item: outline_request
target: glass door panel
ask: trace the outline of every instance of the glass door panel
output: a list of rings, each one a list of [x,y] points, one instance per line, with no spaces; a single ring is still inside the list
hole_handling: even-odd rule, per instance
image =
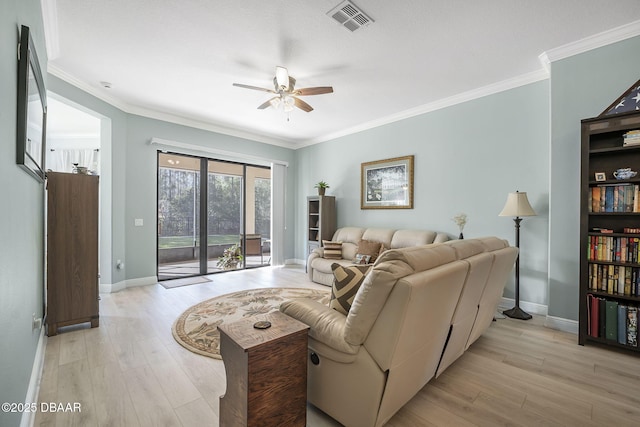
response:
[[[207,272],[210,273],[222,270],[232,270],[244,268],[244,257],[242,253],[242,243],[241,238],[244,229],[243,212],[244,165],[226,162],[209,160],[208,165],[207,233],[208,239],[208,259]]]
[[[159,152],[158,161],[158,276],[160,280],[192,276],[200,274],[199,249],[199,234],[200,162],[199,158]]]
[[[158,279],[163,280],[269,265],[271,260],[271,170],[267,167],[259,167],[238,163],[212,160],[200,157],[158,152]]]
[[[270,264],[271,230],[271,169],[252,166],[246,166],[246,191],[247,195],[246,200],[246,258],[245,267],[256,267]]]

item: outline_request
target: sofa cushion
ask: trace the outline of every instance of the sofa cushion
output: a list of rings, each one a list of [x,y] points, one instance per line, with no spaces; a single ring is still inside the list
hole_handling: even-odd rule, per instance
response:
[[[361,238],[365,240],[381,243],[387,247],[391,247],[391,243],[393,236],[396,231],[395,229],[387,228],[367,228],[363,233]]]
[[[296,298],[283,302],[280,306],[280,311],[310,326],[309,337],[314,339],[340,352],[353,355],[358,353],[360,347],[351,345],[343,339],[346,317],[342,314],[314,300],[302,298]]]
[[[335,233],[332,239],[334,241],[343,241],[342,252],[342,258],[344,259],[351,260],[355,259],[357,244],[360,241],[365,230],[365,228],[353,227],[344,227],[338,229]]]
[[[331,298],[329,306],[342,314],[347,315],[350,309],[357,292],[364,280],[371,266],[343,266],[335,262],[332,266],[332,270],[335,278],[332,289]]]
[[[437,245],[433,246],[423,246],[385,251],[366,278],[356,295],[346,321],[345,332],[345,341],[352,345],[358,345],[363,343],[397,280],[414,273],[423,271],[455,261],[455,252],[452,248],[445,245]]]
[[[342,259],[342,242],[339,242],[323,240],[323,248],[324,246],[323,257],[326,259]]]
[[[394,233],[389,247],[393,249],[408,247],[425,245],[433,243],[437,235],[437,233],[433,231],[402,229],[404,230],[398,230]]]
[[[380,250],[383,245],[379,242],[375,242],[363,239],[358,242],[358,247],[356,257],[358,254],[362,255],[366,255],[370,256],[369,263],[374,263],[376,260],[380,252]]]

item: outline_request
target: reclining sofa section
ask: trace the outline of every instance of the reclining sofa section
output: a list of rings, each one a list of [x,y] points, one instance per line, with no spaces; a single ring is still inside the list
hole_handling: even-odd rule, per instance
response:
[[[350,310],[346,315],[310,299],[297,299],[282,303],[280,310],[310,326],[309,338],[308,401],[342,423],[351,427],[382,426],[425,385],[452,363],[490,326],[518,252],[504,240],[490,237],[482,239],[458,240],[440,244],[388,250],[381,255],[367,275],[357,292]]]

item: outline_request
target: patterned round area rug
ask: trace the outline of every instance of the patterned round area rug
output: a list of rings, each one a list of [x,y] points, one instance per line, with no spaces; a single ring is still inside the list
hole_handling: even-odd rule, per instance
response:
[[[219,348],[220,340],[218,325],[278,310],[282,302],[296,298],[309,298],[328,305],[330,297],[330,289],[324,290],[301,288],[264,288],[236,292],[209,299],[187,309],[173,324],[172,333],[177,342],[190,351],[206,356],[221,359]]]

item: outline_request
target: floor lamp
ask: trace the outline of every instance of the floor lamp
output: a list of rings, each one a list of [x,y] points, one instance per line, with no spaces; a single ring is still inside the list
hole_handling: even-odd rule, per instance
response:
[[[499,216],[507,216],[514,217],[516,241],[516,246],[519,250],[520,242],[520,223],[523,216],[535,216],[536,214],[529,203],[526,192],[520,192],[516,191],[515,193],[509,193],[506,203]],[[524,320],[528,320],[533,317],[524,311],[519,306],[519,267],[520,253],[515,262],[515,306],[511,309],[503,311],[503,314],[509,317]]]

